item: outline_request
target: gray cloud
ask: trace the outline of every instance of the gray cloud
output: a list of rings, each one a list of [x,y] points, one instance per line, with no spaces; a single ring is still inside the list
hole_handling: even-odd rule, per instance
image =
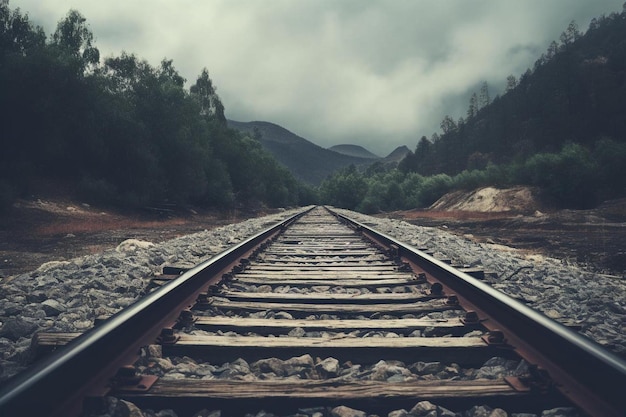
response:
[[[502,85],[507,75],[522,74],[573,19],[585,30],[591,18],[621,10],[622,0],[492,0],[458,1],[290,0],[183,0],[179,1],[155,0],[11,0],[10,7],[19,7],[50,34],[70,8],[78,9],[87,19],[103,56],[118,55],[124,50],[133,53],[155,65],[166,56],[189,82],[193,82],[203,67],[207,67],[226,108],[227,117],[240,121],[261,120],[275,122],[322,146],[344,143],[358,143],[383,156],[404,143],[412,149],[420,136],[433,134],[446,113],[457,119],[465,114],[467,96],[484,80],[493,88]]]

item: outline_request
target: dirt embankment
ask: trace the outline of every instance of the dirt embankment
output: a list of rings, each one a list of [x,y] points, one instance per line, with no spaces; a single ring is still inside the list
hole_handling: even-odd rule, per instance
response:
[[[528,187],[516,187],[508,189],[499,189],[492,187],[485,187],[470,191],[457,191],[447,194],[437,201],[430,207],[430,211],[462,211],[492,213],[532,213],[540,209],[542,204],[538,195],[538,190]]]
[[[566,261],[580,264],[602,273],[622,278],[626,272],[626,199],[607,202],[592,210],[550,210],[543,205],[537,191],[531,188],[521,187],[503,190],[488,187],[468,192],[453,192],[443,197],[426,210],[413,210],[390,213],[385,216],[403,219],[414,224],[445,228],[449,231],[477,241],[497,244],[554,257]]]

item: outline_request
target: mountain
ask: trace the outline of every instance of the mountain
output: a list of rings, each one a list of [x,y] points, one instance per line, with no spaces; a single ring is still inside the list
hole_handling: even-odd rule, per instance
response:
[[[407,146],[403,145],[398,147],[382,160],[385,162],[388,163],[399,163],[405,156],[411,152]]]
[[[301,137],[278,125],[268,122],[261,121],[243,122],[227,120],[229,127],[248,134],[252,137],[258,139],[264,148],[274,156],[276,160],[285,166],[299,179],[313,185],[318,185],[328,176],[334,172],[349,165],[364,166],[372,163],[374,159],[353,156],[344,154],[323,148]]]
[[[341,154],[362,158],[375,159],[380,159],[380,157],[372,153],[366,149],[361,146],[357,145],[345,144],[339,144],[341,145],[336,145],[329,148],[328,149]]]

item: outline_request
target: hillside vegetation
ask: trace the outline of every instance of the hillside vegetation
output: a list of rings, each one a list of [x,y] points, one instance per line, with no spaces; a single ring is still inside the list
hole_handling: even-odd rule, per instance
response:
[[[447,192],[488,186],[507,187],[522,185],[534,187],[554,207],[589,208],[604,200],[626,197],[626,12],[595,18],[583,34],[573,21],[532,67],[519,77],[508,76],[506,91],[491,100],[487,83],[471,97],[466,114],[457,120],[447,115],[441,123],[441,132],[419,139],[413,152],[401,146],[386,158],[375,159],[358,147],[343,144],[336,150],[324,149],[271,122],[230,122],[206,67],[189,87],[168,58],[155,67],[127,51],[102,60],[84,16],[72,9],[49,37],[19,10],[10,10],[7,0],[0,0],[0,123],[2,127],[0,161],[0,208],[8,206],[18,197],[30,195],[43,178],[66,186],[83,201],[134,207],[163,202],[221,208],[304,205],[318,202],[368,212],[427,207]]]
[[[242,122],[228,120],[229,126],[253,137],[269,152],[273,155],[275,159],[290,170],[295,177],[309,184],[317,186],[327,177],[340,169],[353,164],[357,166],[365,166],[372,163],[372,158],[353,155],[349,155],[329,149],[323,148],[303,138],[276,124],[262,121]]]
[[[483,186],[509,187],[519,185],[537,186],[546,200],[554,207],[589,208],[604,200],[626,196],[626,44],[626,11],[594,19],[584,35],[574,21],[536,62],[534,66],[519,77],[508,76],[506,92],[491,101],[487,83],[471,97],[466,116],[456,120],[447,115],[441,123],[441,132],[419,139],[414,152],[409,153],[396,170],[372,167],[365,173],[349,168],[328,179],[321,186],[322,200],[345,207],[368,212],[427,207],[445,193],[454,190],[473,189]]]
[[[269,205],[274,207],[309,203],[312,191],[298,182],[288,170],[276,162],[255,139],[227,127],[224,109],[207,70],[203,69],[189,90],[170,59],[165,59],[156,67],[127,52],[101,60],[85,18],[77,11],[71,10],[49,37],[42,28],[34,26],[19,9],[11,10],[7,1],[0,1],[0,119],[2,147],[0,154],[0,206],[8,206],[16,196],[29,195],[34,184],[44,178],[67,184],[82,199],[91,202],[137,207],[162,201],[220,207]]]

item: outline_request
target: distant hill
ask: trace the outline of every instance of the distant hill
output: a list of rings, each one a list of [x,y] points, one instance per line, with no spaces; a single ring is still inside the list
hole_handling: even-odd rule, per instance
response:
[[[361,166],[368,165],[374,162],[372,158],[365,158],[347,155],[323,148],[301,137],[278,125],[268,122],[261,121],[243,122],[228,120],[229,127],[246,133],[253,137],[257,136],[263,147],[272,154],[280,163],[284,165],[298,178],[313,185],[319,185],[327,176],[340,169],[350,165]]]
[[[374,154],[361,146],[357,145],[345,144],[339,144],[341,145],[336,145],[329,148],[328,149],[341,154],[362,158],[373,159],[380,159],[380,157]]]
[[[411,152],[407,146],[403,145],[398,147],[387,156],[382,159],[387,163],[395,162],[396,164],[400,162],[405,156]]]

